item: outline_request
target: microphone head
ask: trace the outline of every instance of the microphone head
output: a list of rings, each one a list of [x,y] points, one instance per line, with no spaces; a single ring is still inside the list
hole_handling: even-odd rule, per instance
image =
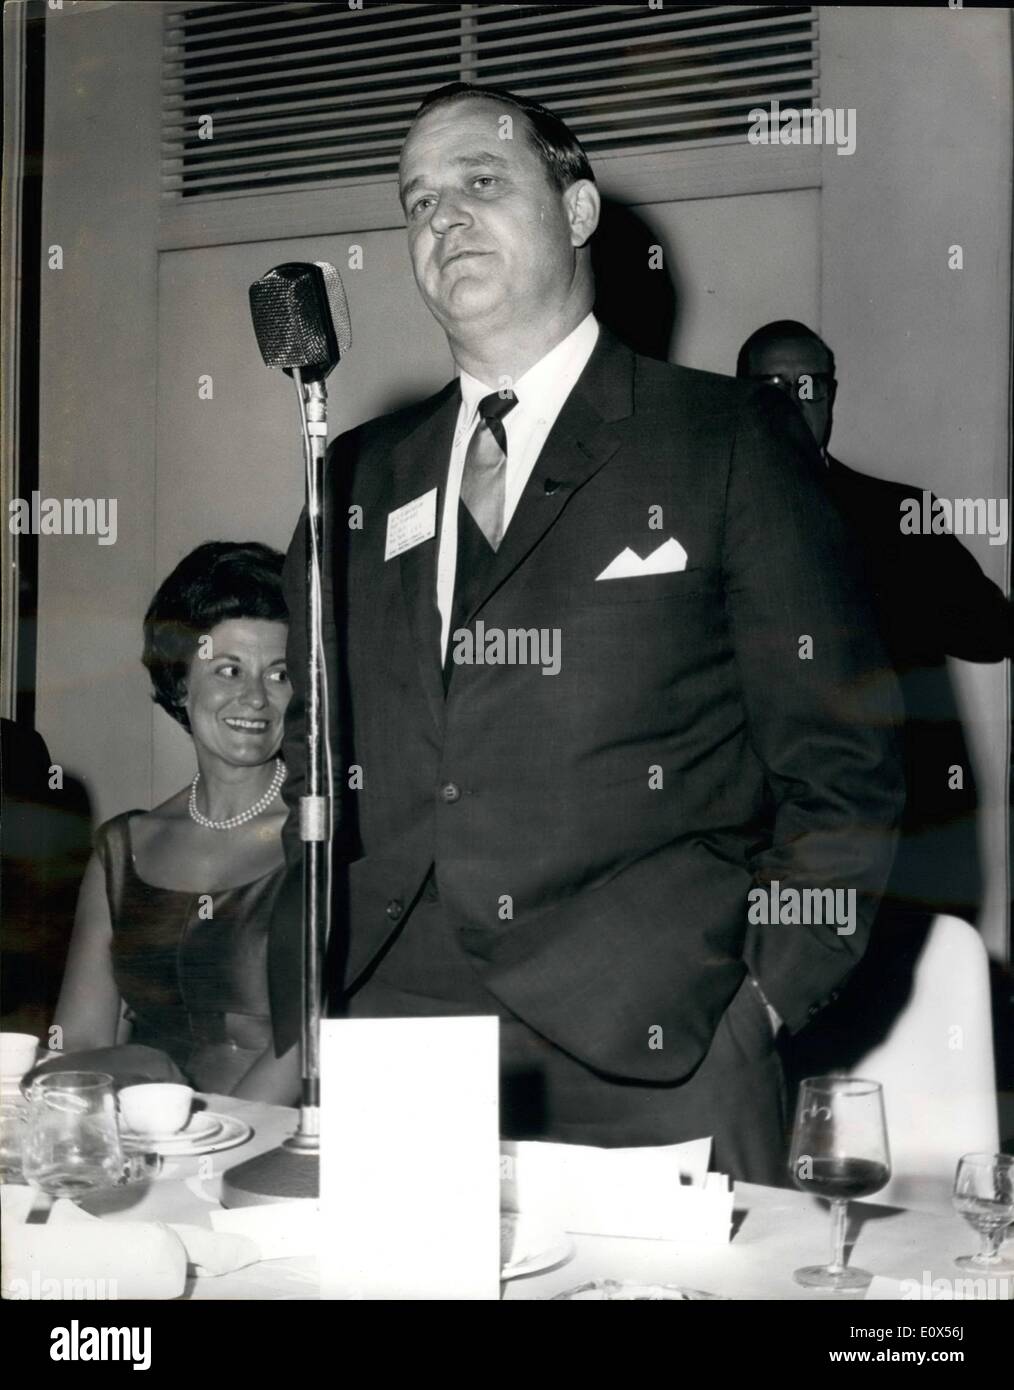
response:
[[[340,354],[344,356],[351,346],[351,324],[347,300],[340,274],[332,264],[323,261],[313,263],[321,270],[324,280],[332,322]]]
[[[279,367],[291,375],[293,368],[299,368],[304,382],[322,381],[331,372],[350,342],[348,311],[340,280],[333,267],[310,263],[286,263],[274,268],[250,287],[249,293],[254,330],[263,360],[270,367]],[[336,333],[332,302],[341,331]]]

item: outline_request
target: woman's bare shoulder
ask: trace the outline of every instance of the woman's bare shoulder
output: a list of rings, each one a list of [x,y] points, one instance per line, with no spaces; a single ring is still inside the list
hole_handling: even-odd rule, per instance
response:
[[[189,785],[172,795],[149,811],[132,814],[130,818],[131,835],[136,850],[138,841],[149,843],[160,838],[164,834],[173,830],[189,820],[188,809]]]
[[[167,821],[184,820],[188,819],[188,804],[190,788],[189,784],[169,797],[150,811],[144,814],[146,818],[152,818]]]

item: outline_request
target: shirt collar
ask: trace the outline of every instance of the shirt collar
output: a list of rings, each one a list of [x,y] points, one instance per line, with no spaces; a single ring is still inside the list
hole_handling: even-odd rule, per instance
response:
[[[562,389],[565,395],[573,385],[568,368],[582,356],[587,361],[598,337],[599,324],[590,311],[573,330],[541,359],[526,371],[513,387],[521,408],[539,413],[551,401],[554,394]],[[491,392],[500,388],[482,382],[462,369],[458,375],[464,412],[463,426],[469,431],[474,423],[480,401]]]

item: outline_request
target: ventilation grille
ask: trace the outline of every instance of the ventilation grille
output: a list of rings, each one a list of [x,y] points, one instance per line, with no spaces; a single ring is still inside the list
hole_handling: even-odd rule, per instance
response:
[[[817,100],[816,13],[814,7],[790,6],[646,5],[412,4],[365,1],[362,11],[342,3],[225,3],[167,6],[163,71],[163,190],[169,198],[212,198],[391,178],[411,116],[424,93],[458,79],[502,86],[544,102],[573,128],[591,156],[745,141],[750,108],[778,98],[783,105],[807,106]]]

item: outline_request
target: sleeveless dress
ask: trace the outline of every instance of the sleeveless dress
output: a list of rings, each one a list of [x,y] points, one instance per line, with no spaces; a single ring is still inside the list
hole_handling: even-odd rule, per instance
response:
[[[112,961],[115,980],[132,1024],[130,1041],[160,1049],[169,1055],[197,1091],[229,1094],[272,1041],[267,968],[268,936],[273,906],[285,874],[284,865],[249,883],[208,894],[157,887],[140,878],[133,862],[129,817],[144,813],[130,810],[104,823],[96,834],[96,849],[103,863],[113,931]]]

